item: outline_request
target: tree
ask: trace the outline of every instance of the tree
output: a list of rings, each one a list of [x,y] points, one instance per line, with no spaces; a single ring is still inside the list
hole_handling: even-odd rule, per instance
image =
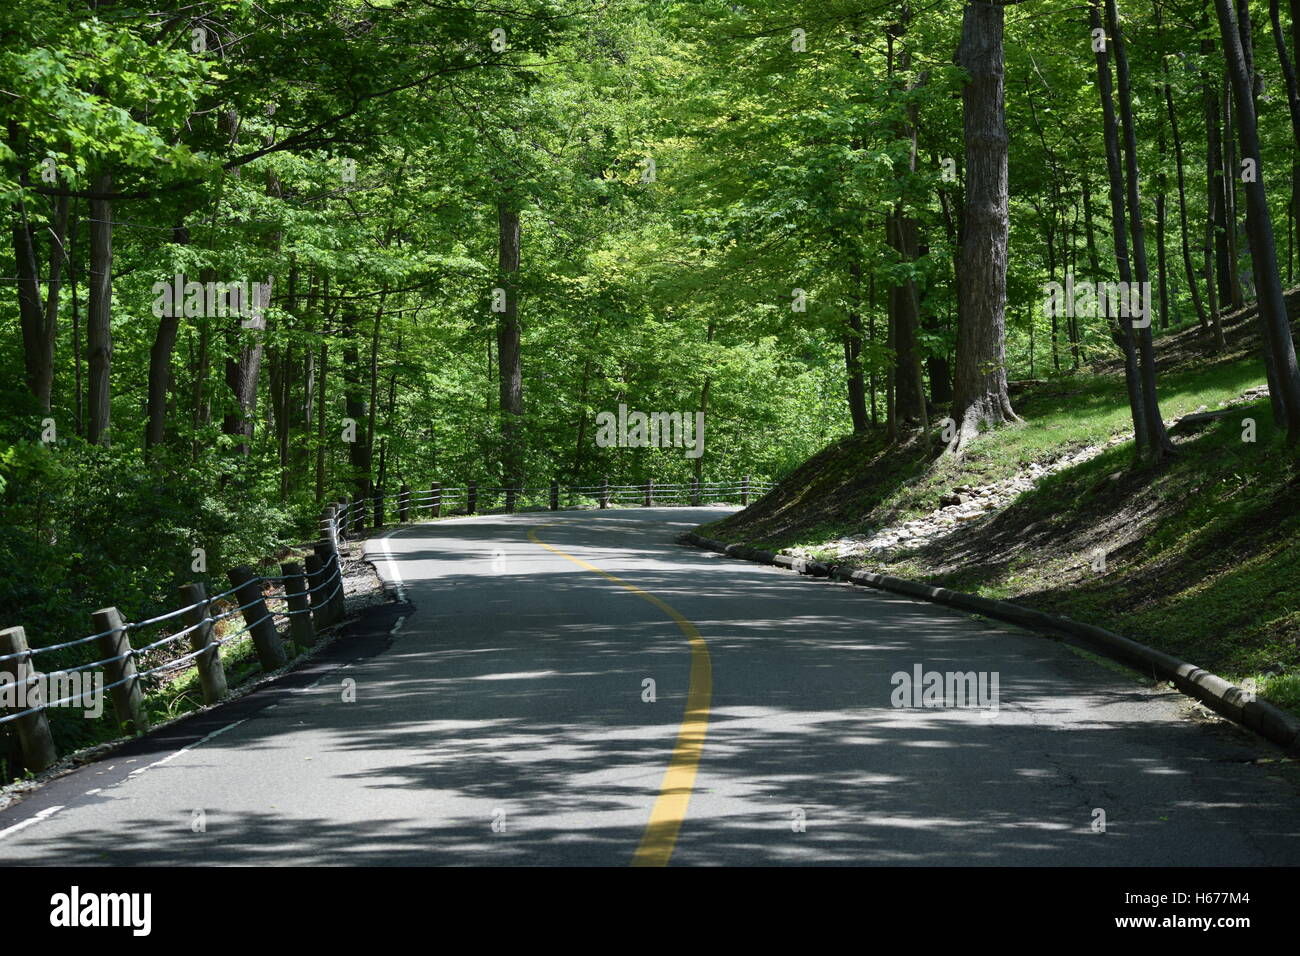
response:
[[[1003,10],[1001,4],[972,1],[965,5],[958,61],[970,78],[962,90],[966,176],[964,229],[957,275],[961,321],[958,333],[953,416],[959,427],[947,450],[958,452],[983,426],[1019,421],[1009,402],[1005,361],[1005,315],[1008,227],[1008,145],[1004,100]]]
[[[1237,111],[1237,126],[1243,158],[1254,164],[1254,175],[1246,178],[1247,217],[1246,226],[1257,278],[1259,309],[1266,366],[1271,366],[1270,392],[1280,400],[1289,445],[1300,441],[1300,375],[1278,268],[1272,221],[1265,188],[1263,163],[1257,129],[1252,72],[1249,67],[1236,14],[1228,0],[1215,0],[1226,63]]]

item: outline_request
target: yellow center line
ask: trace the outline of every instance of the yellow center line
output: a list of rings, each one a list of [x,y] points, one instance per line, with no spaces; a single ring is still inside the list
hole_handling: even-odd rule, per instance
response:
[[[691,667],[685,713],[678,734],[676,744],[640,844],[632,860],[632,866],[665,866],[669,861],[682,823],[686,815],[707,731],[712,686],[710,654],[706,643],[694,625],[674,608],[659,598],[599,568],[548,544],[537,537],[537,530],[559,523],[553,522],[530,529],[528,537],[536,544],[629,590],[667,614],[687,638],[691,649]]]

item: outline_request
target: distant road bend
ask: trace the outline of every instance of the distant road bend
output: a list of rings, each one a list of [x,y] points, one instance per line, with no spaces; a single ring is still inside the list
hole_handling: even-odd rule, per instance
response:
[[[673,538],[722,512],[718,509],[663,508],[484,516],[405,527],[367,546],[383,577],[410,602],[383,608],[305,674],[175,726],[53,782],[0,815],[0,864],[788,864],[1259,865],[1300,863],[1300,795],[1263,757],[1267,744],[1186,720],[1184,698],[1147,688],[1052,641],[895,596],[807,578],[682,547]],[[998,708],[898,706],[892,674],[925,671],[998,674]]]

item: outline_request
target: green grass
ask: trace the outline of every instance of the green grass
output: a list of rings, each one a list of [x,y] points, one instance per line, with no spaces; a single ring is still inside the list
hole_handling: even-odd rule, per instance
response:
[[[1106,627],[1215,671],[1238,684],[1253,678],[1261,697],[1300,714],[1300,511],[1294,507],[1300,471],[1264,400],[1243,406],[1179,443],[1178,453],[1156,467],[1134,463],[1132,441],[1120,442],[1087,462],[1054,473],[976,529],[880,560],[860,562],[873,570],[1024,604]],[[1026,422],[980,435],[961,459],[929,459],[919,446],[889,448],[879,436],[843,441],[796,471],[760,506],[704,528],[704,534],[767,548],[801,546],[826,559],[833,555],[826,543],[849,534],[862,534],[932,512],[955,485],[985,485],[1132,429],[1123,382],[1117,376],[1091,375],[1055,380],[1021,397],[1016,406]],[[1167,419],[1220,405],[1264,381],[1257,357],[1175,370],[1160,377],[1161,409]],[[1242,441],[1242,418],[1255,418],[1257,441]],[[1106,570],[1096,573],[1089,561],[1098,548],[1106,552]]]

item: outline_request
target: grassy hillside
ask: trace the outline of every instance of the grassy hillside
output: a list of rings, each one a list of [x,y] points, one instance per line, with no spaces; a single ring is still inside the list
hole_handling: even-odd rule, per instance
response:
[[[1264,382],[1253,340],[1251,315],[1241,314],[1228,327],[1233,347],[1225,356],[1209,356],[1195,331],[1161,340],[1161,407],[1167,420],[1232,404],[1229,416],[1176,431],[1177,454],[1157,467],[1135,466],[1122,376],[1114,364],[1032,387],[1014,401],[1025,423],[981,435],[962,459],[946,458],[920,440],[892,449],[879,434],[844,438],[808,461],[750,509],[700,529],[712,537],[811,555],[842,565],[865,568],[1024,604],[1104,626],[1195,662],[1239,683],[1253,677],[1263,696],[1300,712],[1300,468],[1272,422],[1268,400],[1241,396]],[[1027,490],[995,502],[985,490],[1018,476]],[[910,520],[921,533],[893,544],[891,530]],[[1255,420],[1256,441],[1243,441],[1243,420]],[[1066,462],[1087,448],[1093,458]],[[868,540],[888,545],[865,549]]]

